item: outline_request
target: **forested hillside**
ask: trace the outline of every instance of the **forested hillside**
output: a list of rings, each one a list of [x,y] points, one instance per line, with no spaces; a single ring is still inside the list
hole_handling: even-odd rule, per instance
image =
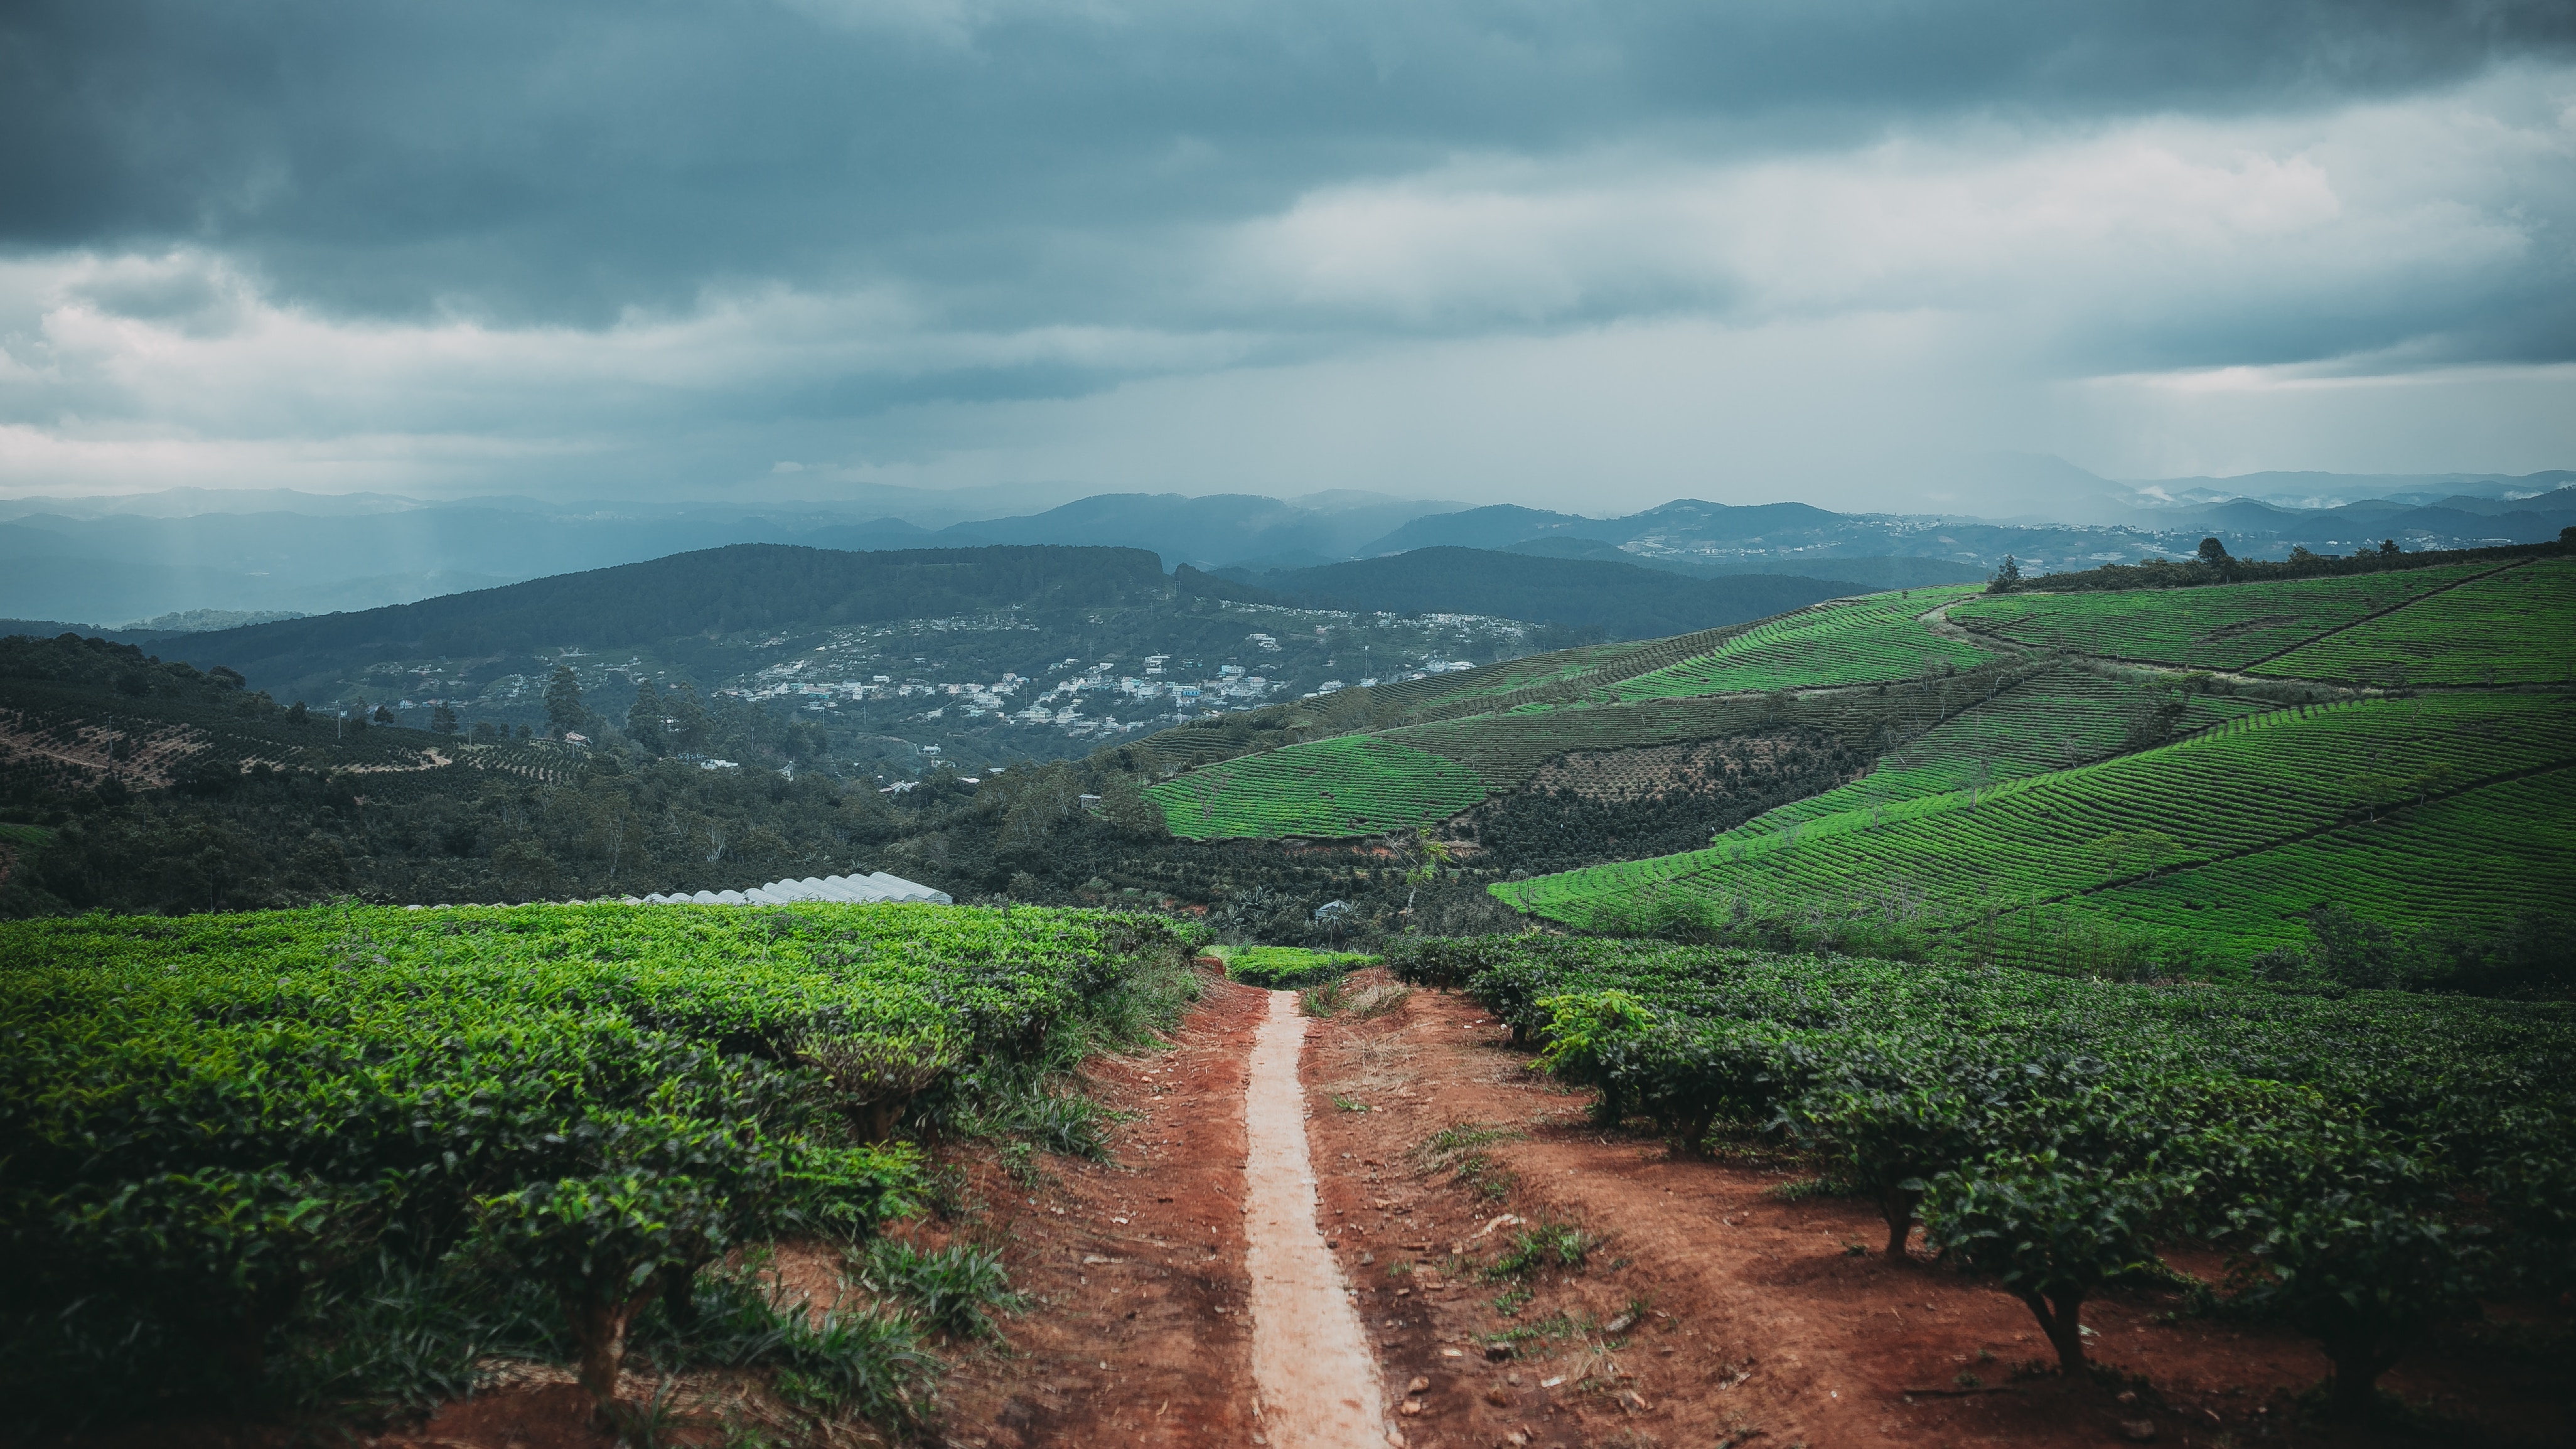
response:
[[[307,690],[383,658],[523,656],[574,644],[589,648],[631,646],[683,635],[715,635],[795,624],[857,624],[1025,607],[1082,608],[1162,597],[1173,588],[1152,554],[1143,550],[1038,546],[858,553],[783,545],[743,544],[377,609],[207,633],[173,643],[202,668],[225,664],[281,696]]]
[[[1140,791],[1175,755],[1134,746],[1110,747],[1082,761],[1026,762],[979,776],[943,766],[901,789],[816,768],[817,733],[757,706],[716,696],[693,710],[688,758],[628,737],[587,747],[541,740],[449,735],[286,707],[221,668],[210,673],[103,640],[0,638],[0,917],[96,910],[174,914],[300,905],[349,897],[377,903],[517,902],[739,888],[782,877],[885,870],[967,899],[1106,904],[1207,913],[1236,932],[1329,939],[1386,929],[1421,891],[1366,848],[1302,854],[1270,841],[1211,849],[1170,835]],[[1175,740],[1220,751],[1345,728],[1368,717],[1368,691],[1213,719]],[[1508,918],[1471,881],[1434,881],[1421,916],[1463,929]],[[1338,900],[1343,915],[1318,927],[1314,911]]]

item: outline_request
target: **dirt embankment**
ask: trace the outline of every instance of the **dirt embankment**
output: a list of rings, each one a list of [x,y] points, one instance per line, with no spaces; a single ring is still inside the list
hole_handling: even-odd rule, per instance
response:
[[[1219,982],[1191,1013],[1168,1052],[1093,1064],[1088,1073],[1105,1104],[1124,1115],[1108,1165],[1041,1158],[1044,1184],[1028,1188],[990,1164],[973,1169],[973,1191],[988,1207],[963,1230],[1007,1246],[1014,1286],[1032,1299],[1032,1311],[1006,1325],[1009,1350],[972,1355],[950,1380],[944,1442],[985,1449],[1104,1445],[1177,1446],[1253,1443],[1251,1291],[1246,1266],[1245,1103],[1252,1046],[1267,1015],[1268,993]]]

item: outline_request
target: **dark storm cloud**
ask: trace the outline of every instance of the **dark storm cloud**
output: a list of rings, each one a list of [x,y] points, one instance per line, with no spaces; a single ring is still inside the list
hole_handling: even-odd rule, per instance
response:
[[[18,0],[0,16],[0,486],[24,492],[211,484],[438,492],[688,491],[772,478],[1300,493],[1332,484],[1458,497],[1637,507],[1677,494],[1900,504],[1932,451],[2053,451],[2146,476],[2291,466],[2383,471],[2563,467],[2576,419],[2576,5],[1965,0],[1961,3],[1105,0],[627,0],[550,4],[454,0]]]
[[[1310,187],[1423,167],[1463,151],[1546,155],[1653,134],[1687,134],[1702,157],[1848,144],[1893,124],[1982,112],[2057,124],[2160,111],[2255,111],[2444,84],[2508,57],[2568,54],[2576,9],[2566,4],[2173,3],[1408,5],[631,4],[76,3],[14,5],[0,44],[0,240],[22,248],[210,246],[251,264],[279,295],[344,312],[413,315],[444,307],[501,320],[605,321],[626,306],[683,306],[705,286],[774,279],[831,287],[892,278],[937,286],[955,316],[999,322],[1132,310],[1152,279],[1121,276],[1120,239],[1141,229],[1218,224],[1276,209]]]

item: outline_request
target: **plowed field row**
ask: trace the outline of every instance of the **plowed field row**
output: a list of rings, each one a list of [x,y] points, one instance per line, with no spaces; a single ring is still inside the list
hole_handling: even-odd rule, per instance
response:
[[[2178,709],[2171,726],[2175,733],[2189,733],[2273,708],[2265,700],[2193,693],[2168,700],[2169,692],[2067,666],[2011,688],[1990,703],[1951,718],[1889,755],[1866,778],[1768,813],[1742,828],[1756,834],[1841,813],[1951,792],[1984,789],[2007,781],[2099,761],[2132,746],[2132,731],[2155,720],[2168,702]]]

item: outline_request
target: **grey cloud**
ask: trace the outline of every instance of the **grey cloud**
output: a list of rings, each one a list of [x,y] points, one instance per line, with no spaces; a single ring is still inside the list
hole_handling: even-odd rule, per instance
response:
[[[2134,471],[2310,464],[2306,455],[2203,450],[2189,435],[2337,437],[2434,438],[2449,403],[2382,404],[2360,389],[2213,396],[2152,380],[2191,369],[2293,367],[2305,378],[2576,359],[2576,7],[2559,0],[2440,4],[1969,0],[1564,3],[927,0],[437,0],[21,0],[0,15],[0,470],[47,489],[151,479],[439,491],[706,488],[809,458],[819,479],[1295,491],[1339,481],[1546,500],[1560,478],[1616,471],[1640,493],[1718,492],[1713,466],[1764,482],[1880,476],[1927,447],[2065,449],[2143,438]],[[2550,447],[2551,380],[2469,424]],[[2424,441],[2407,466],[2550,467],[2559,457],[2451,457]],[[2050,388],[2111,378],[2053,414]]]
[[[420,315],[446,308],[507,320],[604,321],[630,305],[685,307],[705,286],[772,277],[825,287],[898,276],[945,288],[962,315],[1023,313],[1034,301],[1080,316],[1087,288],[1104,252],[1142,228],[1222,223],[1265,212],[1329,180],[1414,170],[1465,150],[1551,153],[1661,130],[1735,154],[1847,143],[1896,122],[1982,112],[2072,120],[2173,109],[2264,109],[2450,82],[2503,58],[2569,53],[2576,12],[2562,3],[2038,3],[1466,5],[1311,4],[900,7],[845,4],[186,3],[179,0],[20,4],[0,27],[0,127],[23,141],[0,152],[0,238],[23,248],[204,243],[256,261],[282,295],[356,313]]]

